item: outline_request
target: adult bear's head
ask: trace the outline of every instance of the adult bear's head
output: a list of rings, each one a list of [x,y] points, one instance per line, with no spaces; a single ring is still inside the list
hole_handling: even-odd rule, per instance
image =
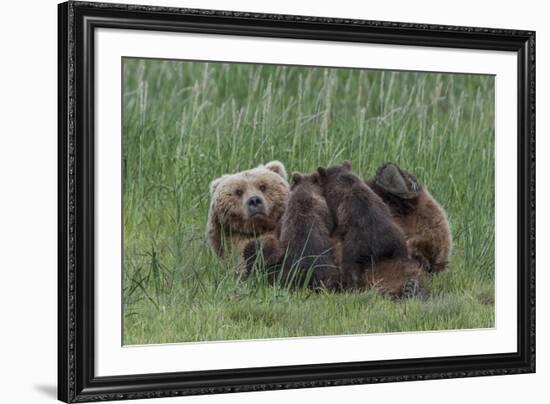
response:
[[[280,161],[273,161],[258,167],[233,174],[226,174],[214,180],[210,185],[211,202],[210,207],[210,217],[215,219],[217,225],[226,233],[237,233],[245,235],[259,235],[275,229],[283,214],[289,197],[289,185],[286,179],[286,169]]]

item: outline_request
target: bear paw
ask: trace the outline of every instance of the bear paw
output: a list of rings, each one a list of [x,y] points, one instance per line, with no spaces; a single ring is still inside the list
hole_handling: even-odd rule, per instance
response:
[[[417,278],[409,278],[401,288],[401,298],[406,299],[416,297],[425,298],[425,291]]]
[[[259,265],[269,272],[275,270],[279,265],[281,261],[282,255],[280,244],[278,240],[274,237],[267,237],[250,241],[245,247],[243,251],[243,258],[246,265],[246,274],[248,275],[253,271],[254,267]]]

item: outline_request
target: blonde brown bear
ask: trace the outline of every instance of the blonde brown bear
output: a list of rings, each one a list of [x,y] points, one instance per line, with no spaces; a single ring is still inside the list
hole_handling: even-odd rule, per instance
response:
[[[214,252],[224,259],[235,253],[239,258],[239,270],[241,277],[247,277],[243,260],[243,250],[249,242],[263,236],[274,235],[277,227],[285,210],[289,196],[289,186],[284,165],[278,161],[271,161],[265,165],[233,174],[224,175],[214,180],[210,185],[210,193],[211,199],[207,227],[207,237]]]

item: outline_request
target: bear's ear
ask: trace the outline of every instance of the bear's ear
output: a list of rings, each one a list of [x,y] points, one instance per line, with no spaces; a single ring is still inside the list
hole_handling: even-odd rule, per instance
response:
[[[317,171],[320,177],[326,177],[327,175],[327,171],[325,167],[319,166],[321,167],[318,167]]]
[[[342,163],[342,167],[343,167],[348,170],[351,171],[351,162],[348,160],[344,160]]]
[[[292,185],[294,185],[299,184],[302,179],[302,178],[301,174],[297,172],[293,172],[292,175]]]
[[[284,179],[286,180],[287,176],[287,174],[286,170],[284,166],[280,161],[275,160],[266,164],[265,167],[269,170],[274,172],[279,175]]]
[[[209,186],[210,194],[211,195],[213,195],[215,191],[218,186],[227,175],[223,175],[223,176],[216,179],[211,182]]]

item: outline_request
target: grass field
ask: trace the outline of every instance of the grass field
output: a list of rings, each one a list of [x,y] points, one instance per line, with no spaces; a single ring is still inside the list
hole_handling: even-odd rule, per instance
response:
[[[123,208],[124,264],[123,268],[124,344],[136,344],[409,331],[494,327],[494,78],[488,76],[378,71],[125,59],[123,73]],[[356,173],[366,177],[382,162],[390,160],[415,173],[447,210],[453,234],[453,254],[448,270],[434,277],[428,300],[393,301],[373,292],[332,294],[303,291],[290,292],[255,280],[239,282],[230,268],[210,251],[205,234],[209,198],[208,185],[215,177],[253,167],[274,159],[282,161],[289,171],[311,171],[320,165],[331,165],[349,158]]]

